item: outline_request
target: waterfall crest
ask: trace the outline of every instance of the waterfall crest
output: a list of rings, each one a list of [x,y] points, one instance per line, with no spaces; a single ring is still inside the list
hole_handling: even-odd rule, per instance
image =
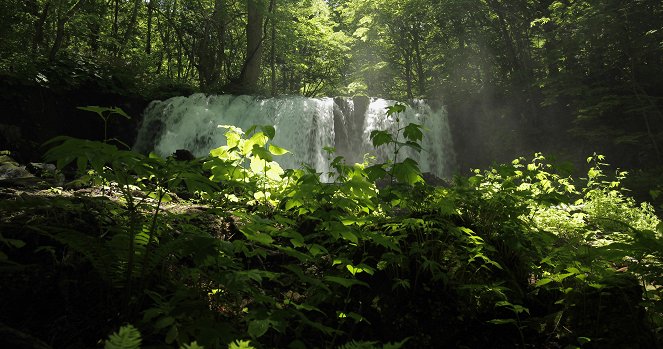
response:
[[[291,152],[275,158],[283,168],[297,168],[306,163],[320,172],[329,172],[330,157],[322,147],[335,147],[337,155],[343,156],[349,164],[362,162],[366,153],[372,154],[381,162],[393,157],[393,148],[382,147],[375,149],[372,145],[369,137],[372,130],[396,130],[397,124],[393,117],[386,118],[386,108],[396,101],[363,97],[309,98],[297,96],[266,98],[249,96],[211,95],[195,94],[188,97],[174,97],[164,101],[154,101],[147,107],[133,150],[145,153],[153,151],[162,156],[167,156],[179,149],[187,149],[197,156],[206,156],[210,150],[225,144],[225,130],[217,125],[234,125],[245,130],[254,125],[273,125],[277,131],[273,143]],[[424,136],[421,154],[409,149],[400,151],[399,158],[411,157],[419,163],[422,172],[429,172],[441,178],[447,178],[454,172],[455,156],[445,108],[434,110],[424,102],[418,100],[412,102],[405,112],[399,116],[400,128],[412,122],[422,125]]]

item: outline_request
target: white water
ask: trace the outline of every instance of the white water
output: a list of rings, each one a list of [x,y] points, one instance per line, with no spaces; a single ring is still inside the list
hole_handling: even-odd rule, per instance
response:
[[[323,173],[329,171],[330,156],[322,149],[326,146],[336,148],[336,155],[344,156],[347,163],[362,162],[366,153],[374,154],[381,163],[393,155],[393,147],[383,146],[376,150],[372,146],[369,136],[372,130],[396,130],[396,122],[393,117],[386,118],[386,108],[396,102],[374,98],[316,98],[294,97],[262,98],[250,96],[209,96],[202,94],[195,94],[189,97],[176,97],[163,101],[152,102],[145,111],[143,120],[134,149],[141,152],[153,151],[162,156],[167,156],[179,149],[187,149],[197,156],[206,156],[210,150],[225,144],[225,128],[218,128],[218,125],[234,125],[245,130],[254,125],[273,125],[277,131],[273,143],[292,152],[275,158],[284,168],[297,168],[305,163]],[[422,144],[424,150],[420,153],[413,151],[400,151],[399,158],[410,157],[418,162],[422,172],[429,172],[441,178],[447,178],[452,174],[455,161],[452,141],[445,109],[434,110],[422,101],[414,101],[399,118],[401,127],[413,122],[423,126],[424,138]]]

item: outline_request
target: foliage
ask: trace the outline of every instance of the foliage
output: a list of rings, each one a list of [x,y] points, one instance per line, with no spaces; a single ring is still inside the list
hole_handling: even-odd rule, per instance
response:
[[[418,124],[399,126],[394,133],[375,131],[371,137],[375,146],[393,147],[393,158],[385,164],[347,164],[339,156],[331,162],[327,184],[311,169],[284,170],[273,160],[287,151],[269,142],[275,135],[274,126],[255,126],[245,131],[226,125],[227,145],[211,151],[206,158],[184,161],[120,150],[112,144],[60,137],[51,141],[45,157],[76,176],[76,183],[91,185],[96,194],[67,195],[65,190],[53,189],[41,195],[2,200],[2,263],[15,266],[2,270],[1,299],[12,299],[16,306],[3,302],[2,322],[13,323],[24,314],[38,314],[46,320],[29,324],[30,333],[48,333],[53,317],[81,318],[89,326],[81,342],[88,347],[126,323],[106,341],[106,347],[137,347],[141,344],[186,348],[311,347],[368,348],[429,347],[445,343],[449,347],[577,346],[587,342],[600,347],[653,347],[661,342],[662,325],[663,226],[649,204],[637,204],[620,185],[626,173],[609,176],[602,156],[592,155],[586,178],[576,179],[561,173],[540,154],[459,178],[446,187],[431,187],[423,181],[417,164],[397,156],[403,147],[419,149],[422,132]],[[47,284],[48,302],[63,301],[65,309],[46,312],[43,303],[21,294]],[[59,346],[82,332],[74,323],[58,328],[52,345]],[[404,105],[389,107],[387,117],[398,118]]]
[[[104,346],[105,349],[139,349],[141,345],[141,338],[140,333],[134,326],[128,325],[120,328],[118,332],[111,334],[109,338],[106,342]]]

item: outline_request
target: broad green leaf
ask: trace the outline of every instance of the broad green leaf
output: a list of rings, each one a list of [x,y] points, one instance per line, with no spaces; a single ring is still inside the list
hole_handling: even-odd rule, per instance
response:
[[[274,160],[270,152],[261,146],[257,144],[254,144],[252,150],[251,150],[253,155],[256,156],[261,159],[266,161],[270,161]]]
[[[328,281],[336,283],[342,286],[347,288],[351,287],[355,285],[359,285],[369,287],[369,285],[361,281],[353,279],[349,279],[335,276],[325,276],[324,279]]]
[[[243,231],[244,234],[249,240],[254,241],[267,245],[271,244],[273,242],[273,238],[268,234],[259,232],[244,233]]]
[[[171,326],[165,337],[165,342],[168,344],[172,344],[178,336],[179,335],[179,331],[177,326]]]
[[[266,136],[270,139],[274,139],[276,131],[275,130],[274,126],[268,125],[261,125],[260,128]]]
[[[248,330],[249,335],[254,338],[258,338],[265,334],[269,328],[270,326],[270,321],[265,319],[266,320],[254,320],[249,323]]]
[[[370,275],[374,275],[374,269],[362,263],[356,266],[351,265],[353,264],[348,264],[346,265],[346,269],[348,269],[353,276],[358,273],[365,272]]]
[[[552,279],[548,278],[544,278],[537,280],[537,282],[535,284],[536,287],[539,287],[547,284],[553,281]]]
[[[370,137],[372,141],[373,146],[377,147],[381,145],[387,144],[393,142],[393,138],[391,134],[390,133],[386,131],[375,130],[371,132]]]
[[[386,108],[387,110],[387,115],[389,116],[396,113],[400,113],[405,111],[406,110],[406,106],[405,105],[400,103],[397,103],[393,105]]]
[[[404,146],[410,147],[418,152],[422,152],[422,148],[420,144],[416,142],[410,141],[406,141],[408,142],[401,144]]]
[[[387,174],[388,173],[384,168],[384,164],[375,164],[377,165],[370,166],[364,169],[369,181],[375,181],[378,179],[384,178]]]
[[[111,113],[113,113],[122,116],[127,119],[131,119],[131,118],[122,108],[118,107],[114,107],[110,109]]]
[[[421,182],[423,182],[423,179],[417,163],[410,158],[406,158],[403,162],[394,164],[393,169],[393,175],[399,182],[411,185]]]
[[[403,136],[408,139],[414,142],[421,141],[423,138],[423,133],[421,130],[421,125],[416,124],[414,123],[410,123],[404,128],[403,132]]]
[[[289,151],[283,148],[279,147],[275,145],[270,144],[269,147],[269,152],[274,155],[283,155],[287,153],[289,153]]]
[[[154,325],[155,328],[157,329],[161,329],[167,327],[171,325],[175,322],[175,319],[173,317],[167,316],[169,317],[164,317],[158,320]]]
[[[489,323],[501,325],[502,324],[511,324],[516,323],[516,320],[514,319],[495,319],[487,321],[489,322]]]
[[[84,107],[77,107],[77,109],[91,112],[96,113],[100,115],[104,112],[112,110],[110,108],[97,106],[86,106]]]

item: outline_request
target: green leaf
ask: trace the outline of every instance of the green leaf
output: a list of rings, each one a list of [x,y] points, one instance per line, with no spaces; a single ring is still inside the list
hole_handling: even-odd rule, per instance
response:
[[[378,179],[384,178],[387,174],[387,172],[384,168],[384,164],[375,164],[377,165],[370,166],[364,169],[364,171],[370,181],[374,181]]]
[[[393,138],[392,136],[389,132],[385,131],[377,130],[371,131],[370,138],[372,141],[373,146],[377,147],[381,145],[386,144],[393,142]]]
[[[275,145],[270,144],[269,147],[269,152],[274,155],[283,155],[287,153],[289,153],[289,151],[283,148],[279,147]]]
[[[180,349],[204,349],[204,347],[196,343],[198,342],[195,341],[189,344],[184,344],[180,346]]]
[[[76,108],[80,110],[92,112],[97,114],[100,116],[102,116],[103,112],[109,111],[110,109],[111,108],[96,106],[87,106],[83,107],[78,107]]]
[[[324,279],[328,281],[336,283],[342,286],[347,288],[351,287],[355,285],[359,285],[369,287],[369,285],[361,281],[353,279],[349,279],[335,276],[325,276]]]
[[[121,327],[118,332],[111,334],[108,340],[105,342],[104,349],[139,349],[142,341],[140,332],[133,326],[129,324]]]
[[[418,166],[417,162],[410,158],[406,158],[403,162],[394,164],[392,171],[394,176],[399,182],[411,185],[424,181]]]
[[[173,343],[175,341],[179,334],[179,330],[178,330],[177,326],[171,326],[169,330],[166,335],[165,340],[166,343],[169,344]]]
[[[374,269],[364,264],[359,264],[361,265],[354,266],[350,264],[347,264],[346,267],[354,277],[357,273],[365,272],[370,275],[374,275]]]
[[[228,349],[255,349],[250,343],[250,341],[238,340],[236,340],[228,345]]]
[[[416,142],[410,141],[405,142],[407,143],[402,143],[403,146],[406,146],[411,148],[417,151],[417,152],[421,152],[422,150],[422,148],[420,144]]]
[[[536,287],[539,287],[547,284],[553,281],[552,279],[548,278],[542,278],[544,279],[539,279],[535,284]]]
[[[248,330],[249,335],[253,338],[258,338],[265,334],[269,328],[270,326],[270,320],[265,319],[263,320],[254,320],[249,323]]]
[[[267,161],[272,161],[273,159],[271,153],[261,146],[257,144],[254,144],[252,150],[251,150],[253,155],[256,156],[261,159]]]
[[[353,232],[349,230],[340,230],[340,233],[343,239],[350,241],[355,244],[359,243],[358,242],[358,236]]]
[[[127,119],[131,119],[131,118],[124,110],[119,107],[114,107],[110,109],[110,111],[111,113],[122,116]]]
[[[171,325],[175,322],[175,318],[169,316],[167,317],[162,318],[155,323],[154,326],[157,329],[161,329],[167,327]]]
[[[392,115],[392,114],[404,112],[406,110],[406,106],[405,105],[400,103],[396,103],[396,104],[387,107],[387,112],[386,112],[388,116]]]
[[[487,321],[489,322],[489,323],[501,325],[502,324],[511,324],[516,323],[516,320],[514,319],[495,319]]]
[[[272,237],[268,234],[263,233],[259,232],[254,232],[256,233],[244,233],[244,234],[249,240],[258,242],[267,245],[271,244],[274,241]]]
[[[591,339],[587,337],[578,337],[577,340],[579,344],[583,345],[588,343],[591,342]]]
[[[266,136],[270,139],[274,139],[276,131],[275,130],[274,126],[268,125],[261,125],[260,128]]]
[[[403,135],[406,138],[414,142],[421,141],[423,138],[423,133],[421,130],[421,125],[416,124],[414,123],[410,123],[404,128]]]

